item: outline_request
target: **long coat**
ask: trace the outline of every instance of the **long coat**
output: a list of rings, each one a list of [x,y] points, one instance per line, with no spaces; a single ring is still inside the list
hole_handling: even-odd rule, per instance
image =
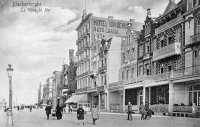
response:
[[[139,108],[140,113],[144,115],[146,114],[145,110],[145,106],[144,105],[140,105]]]
[[[51,106],[47,105],[45,109],[46,113],[47,114],[51,114]]]
[[[57,106],[56,109],[56,117],[60,119],[61,117],[62,119],[62,108],[59,106]]]
[[[92,111],[92,118],[95,119],[99,119],[98,110],[97,108],[93,108]]]
[[[78,108],[77,113],[77,119],[80,120],[84,120],[84,109],[82,108]]]

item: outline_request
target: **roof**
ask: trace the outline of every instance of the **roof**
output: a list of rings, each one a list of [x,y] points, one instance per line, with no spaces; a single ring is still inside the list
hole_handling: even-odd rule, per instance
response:
[[[170,0],[163,14],[161,15],[163,15],[167,14],[179,6],[174,2],[171,0]]]

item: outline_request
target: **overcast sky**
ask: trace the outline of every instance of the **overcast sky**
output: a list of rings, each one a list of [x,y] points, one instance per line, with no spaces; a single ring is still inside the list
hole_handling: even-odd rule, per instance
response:
[[[61,70],[61,66],[63,63],[63,58],[65,58],[65,62],[68,63],[68,49],[77,49],[75,44],[77,36],[75,29],[81,20],[82,11],[85,5],[85,0],[0,0],[0,101],[5,98],[8,103],[8,79],[6,69],[8,64],[12,64],[14,69],[13,78],[13,101],[20,103],[32,104],[37,102],[37,94],[40,82],[45,83],[47,78],[51,76],[54,70]],[[112,15],[117,19],[121,19],[125,20],[134,19],[139,22],[144,22],[146,15],[146,9],[151,7],[152,17],[156,17],[160,14],[162,14],[167,5],[169,0],[87,0],[87,12],[92,13],[96,16],[108,17]],[[42,9],[49,8],[49,12],[45,12],[32,13],[27,11],[25,12],[20,12],[21,7],[13,7],[13,2],[22,2],[20,1],[27,2],[27,1],[34,2],[40,2],[43,6],[37,7]],[[177,3],[180,0],[176,0]]]

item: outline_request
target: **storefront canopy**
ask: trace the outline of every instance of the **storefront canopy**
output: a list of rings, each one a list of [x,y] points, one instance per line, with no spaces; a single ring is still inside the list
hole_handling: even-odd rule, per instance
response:
[[[81,94],[83,95],[72,95],[69,99],[64,102],[66,103],[74,103],[87,102],[87,95],[85,94]]]

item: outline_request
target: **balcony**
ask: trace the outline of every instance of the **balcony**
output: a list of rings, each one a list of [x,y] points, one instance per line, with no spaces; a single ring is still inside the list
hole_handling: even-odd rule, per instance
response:
[[[143,56],[143,60],[149,59],[151,57],[150,53],[147,53]]]
[[[189,44],[188,44],[184,47],[186,48],[190,47],[194,45],[200,44],[200,33],[199,33],[197,34],[196,34],[192,36],[190,36],[190,40]]]
[[[105,72],[107,68],[106,66],[102,66],[104,67],[99,67],[98,69],[98,73],[105,73]]]
[[[180,43],[179,42],[175,42],[175,43],[170,44],[166,46],[156,50],[153,52],[153,61],[155,61],[169,57],[175,55],[180,55],[181,54],[181,50]]]
[[[166,30],[174,26],[175,26],[180,23],[184,21],[183,17],[181,15],[176,18],[168,22],[163,25],[162,25],[159,27],[155,29],[155,34],[158,34],[165,31]]]
[[[83,88],[77,89],[76,88],[75,93],[86,92],[87,91],[87,87],[85,87]]]

